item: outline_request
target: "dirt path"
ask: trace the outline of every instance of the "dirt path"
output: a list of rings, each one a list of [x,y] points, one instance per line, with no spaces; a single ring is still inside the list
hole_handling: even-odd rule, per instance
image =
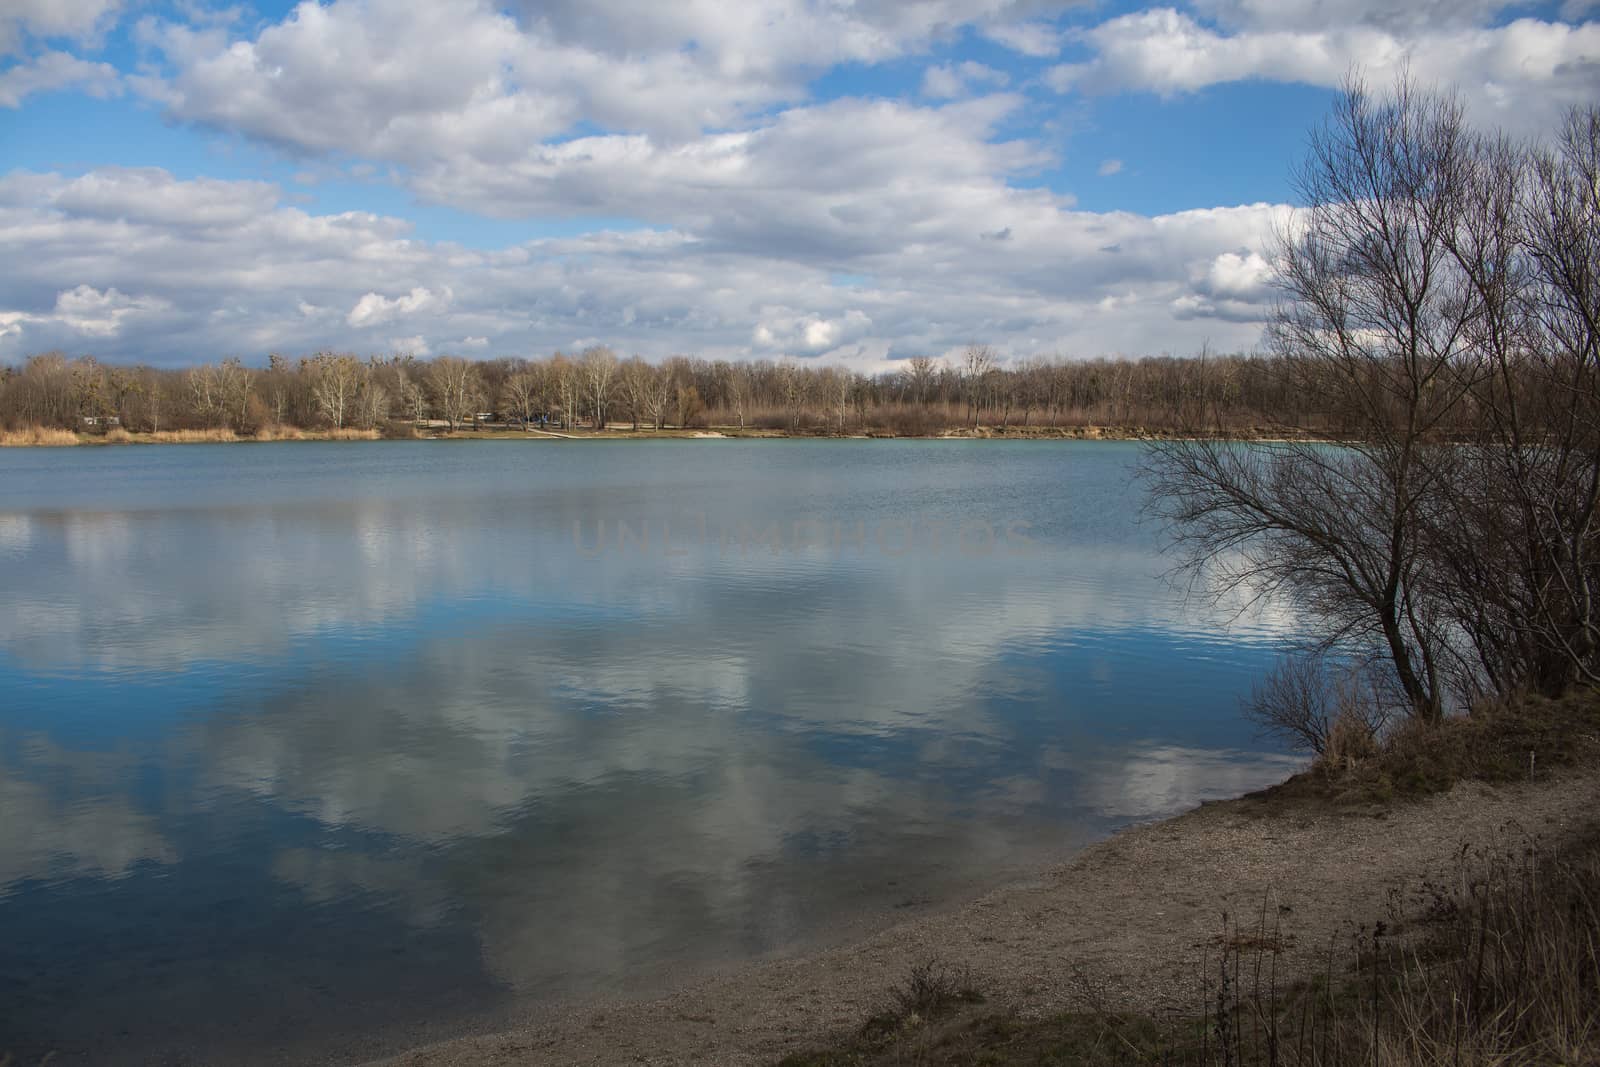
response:
[[[763,1064],[859,1026],[912,964],[932,956],[972,967],[989,998],[1034,1012],[1081,1007],[1075,973],[1086,975],[1110,998],[1109,1006],[1190,1010],[1202,946],[1221,931],[1221,913],[1256,915],[1264,903],[1283,908],[1283,932],[1293,937],[1292,961],[1310,962],[1340,927],[1385,918],[1393,892],[1408,893],[1425,877],[1447,878],[1456,872],[1463,845],[1510,846],[1533,835],[1556,839],[1595,819],[1600,775],[1590,774],[1497,789],[1466,784],[1445,795],[1383,811],[1325,811],[1248,799],[1207,806],[1177,818],[1120,833],[1031,882],[999,889],[953,911],[906,922],[854,945],[796,959],[760,964],[648,1002],[588,1006],[522,1030],[443,1043],[386,1062],[414,1067],[517,1064]]]

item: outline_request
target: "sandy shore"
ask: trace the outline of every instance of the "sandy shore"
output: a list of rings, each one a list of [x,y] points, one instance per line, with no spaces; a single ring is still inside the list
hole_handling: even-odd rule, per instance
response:
[[[1511,846],[1532,836],[1555,840],[1594,820],[1600,773],[1586,771],[1544,782],[1492,788],[1474,782],[1437,797],[1380,809],[1336,809],[1255,797],[1208,805],[1167,821],[1134,828],[1088,848],[1069,862],[945,912],[903,922],[856,944],[793,959],[756,964],[649,1001],[584,1005],[519,1029],[426,1047],[383,1062],[411,1067],[519,1064],[764,1064],[856,1029],[912,964],[933,957],[970,966],[989,999],[1029,1014],[1083,1008],[1080,991],[1086,977],[1113,1006],[1153,1011],[1193,1009],[1200,958],[1221,927],[1221,913],[1256,915],[1264,904],[1281,915],[1290,967],[1309,967],[1339,930],[1389,917],[1393,902],[1428,878],[1445,879],[1457,873],[1463,846]]]

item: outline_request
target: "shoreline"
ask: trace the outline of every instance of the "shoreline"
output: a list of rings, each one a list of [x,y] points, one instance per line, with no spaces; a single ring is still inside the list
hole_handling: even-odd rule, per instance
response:
[[[287,428],[251,435],[219,430],[184,430],[153,433],[87,433],[65,430],[0,431],[0,448],[43,448],[137,446],[172,444],[275,444],[321,442],[443,441],[448,442],[540,442],[708,440],[756,440],[1139,441],[1214,440],[1260,443],[1338,443],[1329,439],[1260,428],[1201,437],[1172,430],[1112,426],[1086,425],[1067,427],[975,427],[924,434],[899,434],[884,431],[844,432],[812,432],[718,426],[701,429],[628,430],[622,429],[562,432],[500,428],[388,435],[377,430],[303,430]]]
[[[512,1064],[766,1064],[855,1034],[912,966],[933,959],[970,969],[988,1001],[1031,1019],[1080,1008],[1086,982],[1109,1008],[1155,1014],[1196,1010],[1201,962],[1222,928],[1222,913],[1247,919],[1269,907],[1283,922],[1285,974],[1309,973],[1325,955],[1330,937],[1382,918],[1424,881],[1448,882],[1458,871],[1464,848],[1506,848],[1534,836],[1558,837],[1590,824],[1600,772],[1581,768],[1534,782],[1493,785],[1468,780],[1436,796],[1388,803],[1336,806],[1299,800],[1278,786],[1124,829],[1057,863],[969,899],[954,901],[834,947],[738,965],[649,998],[594,998],[529,1012],[506,1030],[454,1038],[367,1062],[373,1067],[495,1067]]]

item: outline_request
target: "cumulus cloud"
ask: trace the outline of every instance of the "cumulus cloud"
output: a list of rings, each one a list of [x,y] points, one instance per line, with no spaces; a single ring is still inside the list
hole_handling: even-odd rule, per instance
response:
[[[1515,0],[1411,0],[1403,5],[1384,0],[1194,0],[1192,6],[1199,12],[1225,26],[1236,29],[1315,29],[1334,25],[1368,25],[1400,32],[1431,28],[1474,26],[1488,22],[1507,9],[1528,6]]]
[[[1005,87],[1009,82],[1009,76],[1004,72],[974,61],[968,61],[958,64],[942,64],[930,67],[925,70],[920,93],[927,98],[953,98],[961,96],[976,87]]]
[[[796,315],[788,309],[766,309],[760,322],[753,332],[753,340],[757,348],[765,351],[812,356],[834,351],[844,344],[861,339],[871,330],[872,319],[858,309],[850,309],[841,317],[832,319],[811,315]]]
[[[1208,264],[1194,269],[1192,289],[1173,300],[1174,315],[1180,319],[1210,318],[1240,322],[1258,322],[1266,318],[1273,296],[1273,267],[1259,251],[1222,252]]]
[[[179,362],[333,346],[361,350],[544,352],[594,339],[655,358],[686,350],[711,357],[827,355],[870,369],[892,354],[956,350],[976,336],[1014,352],[1187,351],[1194,333],[1172,305],[1187,293],[1214,299],[1226,274],[1217,257],[1257,253],[1286,208],[1259,205],[1157,216],[1084,212],[1036,190],[1011,190],[974,170],[967,179],[909,193],[910,214],[822,190],[787,218],[779,194],[735,186],[723,194],[735,221],[683,212],[706,227],[605,231],[479,250],[416,239],[404,220],[358,212],[315,215],[285,203],[263,183],[176,179],[163,172],[107,169],[78,178],[17,172],[0,179],[0,356],[11,358],[56,346],[82,351],[87,337],[103,357]],[[833,212],[851,218],[857,233],[810,235],[812,252],[792,253],[784,236]],[[1249,347],[1259,325],[1227,319],[1206,332],[1218,346]],[[171,206],[188,200],[205,205],[203,225],[171,222]],[[862,278],[860,285],[835,285],[840,270]],[[876,182],[880,164],[870,164],[857,179]]]
[[[839,62],[876,62],[915,52],[967,25],[1000,28],[1047,5],[1009,0],[931,0],[925,3],[841,5],[810,0],[758,0],[738,5],[699,3],[640,6],[621,1],[527,5],[509,12],[480,0],[444,0],[421,6],[398,0],[337,0],[325,6],[307,1],[251,38],[233,39],[223,32],[156,20],[145,23],[144,39],[172,64],[171,75],[142,78],[137,85],[179,119],[215,126],[305,151],[351,153],[406,162],[467,151],[484,161],[588,124],[668,141],[698,136],[704,129],[734,125],[763,109],[805,97],[810,76]]]
[[[1600,24],[1570,25],[1527,18],[1490,28],[1456,25],[1454,19],[1422,31],[1387,28],[1386,20],[1368,19],[1304,30],[1278,19],[1243,19],[1254,28],[1230,34],[1208,27],[1190,15],[1169,7],[1117,16],[1080,34],[1094,55],[1086,61],[1053,67],[1045,81],[1059,91],[1110,92],[1140,89],[1166,94],[1194,91],[1215,84],[1253,79],[1335,86],[1355,67],[1382,85],[1406,70],[1422,84],[1457,87],[1478,120],[1524,130],[1547,128],[1566,107],[1593,100],[1600,87]]]
[[[49,196],[50,203],[72,216],[124,221],[135,224],[188,228],[241,225],[276,206],[279,194],[273,184],[251,181],[226,181],[204,178],[177,181],[169,172],[156,168],[105,168],[78,177],[56,187]]]
[[[0,55],[16,51],[26,38],[51,39],[68,38],[82,40],[92,37],[112,21],[123,6],[122,0],[8,0],[0,14]]]
[[[400,317],[444,308],[450,303],[452,295],[447,286],[442,292],[436,293],[419,285],[411,289],[409,293],[396,298],[387,298],[375,292],[368,292],[359,299],[346,317],[347,325],[358,328],[387,324]]]
[[[1061,34],[1055,27],[1045,22],[1019,22],[994,25],[986,29],[985,34],[988,38],[1022,55],[1037,58],[1053,56],[1059,53],[1061,46]]]
[[[1272,275],[1271,265],[1259,252],[1230,252],[1222,253],[1214,259],[1207,270],[1205,279],[1206,291],[1215,294],[1246,299],[1259,299],[1268,291]]]
[[[165,171],[103,168],[78,176],[14,173],[0,180],[0,356],[99,337],[103,353],[190,359],[230,352],[394,345],[424,351],[552,349],[593,339],[644,353],[827,355],[865,365],[915,351],[942,352],[977,337],[1021,352],[1189,350],[1197,316],[1218,345],[1248,347],[1269,302],[1253,281],[1270,224],[1288,209],[1262,204],[1152,216],[1077,211],[1071,194],[1034,179],[1058,163],[1054,129],[1039,119],[1040,81],[970,60],[953,45],[981,37],[1027,57],[1059,53],[1064,5],[1047,0],[757,1],[731,9],[705,0],[640,9],[621,0],[494,4],[487,0],[444,0],[420,7],[397,0],[310,0],[266,21],[142,19],[134,36],[153,61],[122,80],[173,118],[268,143],[308,160],[299,170],[391,181],[423,200],[490,217],[628,220],[615,228],[488,249],[419,240],[406,219],[363,212],[307,212],[271,183],[175,178]],[[1200,0],[1195,5],[1112,16],[1073,33],[1086,58],[1050,68],[1043,81],[1059,90],[1185,92],[1245,77],[1334,84],[1357,58],[1378,78],[1408,62],[1420,80],[1461,80],[1473,107],[1534,125],[1594,91],[1597,27],[1524,19],[1496,24],[1506,4],[1428,0],[1417,18],[1370,0]],[[814,75],[841,62],[873,63],[922,56],[920,96],[813,99]],[[81,60],[56,52],[12,67],[88,79]],[[65,24],[91,33],[113,5],[82,0]],[[1117,174],[1121,160],[1104,159],[1099,174]]]
[[[719,245],[779,250],[796,259],[839,259],[872,251],[887,252],[950,232],[970,230],[972,214],[988,209],[1001,213],[1029,198],[1007,187],[1006,175],[1046,163],[1050,157],[1031,144],[993,141],[996,125],[1021,106],[1018,96],[996,95],[931,108],[892,101],[847,99],[785,111],[757,127],[670,145],[642,135],[602,135],[535,147],[516,160],[490,164],[469,156],[452,157],[415,172],[412,186],[424,197],[495,215],[625,215],[647,210],[650,221],[667,224]]]
[[[1097,168],[1097,174],[1102,177],[1107,177],[1120,173],[1124,167],[1124,163],[1119,159],[1109,158],[1102,161]]]
[[[100,291],[84,283],[72,289],[58,294],[53,312],[53,318],[81,334],[99,338],[114,338],[121,330],[125,320],[139,314],[166,310],[171,305],[161,298],[128,296],[113,287]]]
[[[115,68],[105,63],[89,62],[64,52],[48,51],[40,55],[0,71],[0,107],[19,108],[24,99],[32,94],[67,89],[76,89],[100,98],[120,93],[121,79]]]

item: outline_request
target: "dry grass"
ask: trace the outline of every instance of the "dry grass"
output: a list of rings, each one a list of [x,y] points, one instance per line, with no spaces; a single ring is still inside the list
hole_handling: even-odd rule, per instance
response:
[[[230,429],[209,428],[159,431],[129,435],[129,440],[141,443],[167,443],[180,444],[203,443],[231,443],[242,439]]]
[[[100,435],[86,436],[67,430],[36,426],[13,430],[0,430],[0,446],[13,447],[60,446],[84,444],[173,444],[259,442],[319,440],[338,441],[364,441],[381,439],[387,436],[415,436],[414,434],[386,433],[377,429],[342,428],[337,429],[307,430],[292,426],[263,428],[252,435],[242,435],[226,428],[184,429],[134,433],[122,427],[115,427]]]
[[[1313,768],[1257,795],[1265,799],[1364,804],[1442,793],[1464,779],[1496,783],[1542,779],[1557,769],[1600,761],[1600,693],[1580,689],[1560,699],[1527,696],[1509,704],[1489,703],[1435,725],[1408,720],[1387,734],[1378,746],[1357,735],[1331,749]]]
[[[282,426],[264,427],[256,431],[253,437],[254,440],[262,442],[287,441],[298,441],[307,439],[306,433],[297,427],[284,425]]]
[[[320,440],[321,441],[354,441],[377,440],[384,436],[379,430],[373,429],[343,428],[331,428],[319,430],[305,430],[298,427],[284,425],[258,430],[252,439],[259,442]]]
[[[52,447],[76,445],[80,444],[80,437],[72,431],[54,428],[33,426],[15,430],[0,430],[0,447]]]

